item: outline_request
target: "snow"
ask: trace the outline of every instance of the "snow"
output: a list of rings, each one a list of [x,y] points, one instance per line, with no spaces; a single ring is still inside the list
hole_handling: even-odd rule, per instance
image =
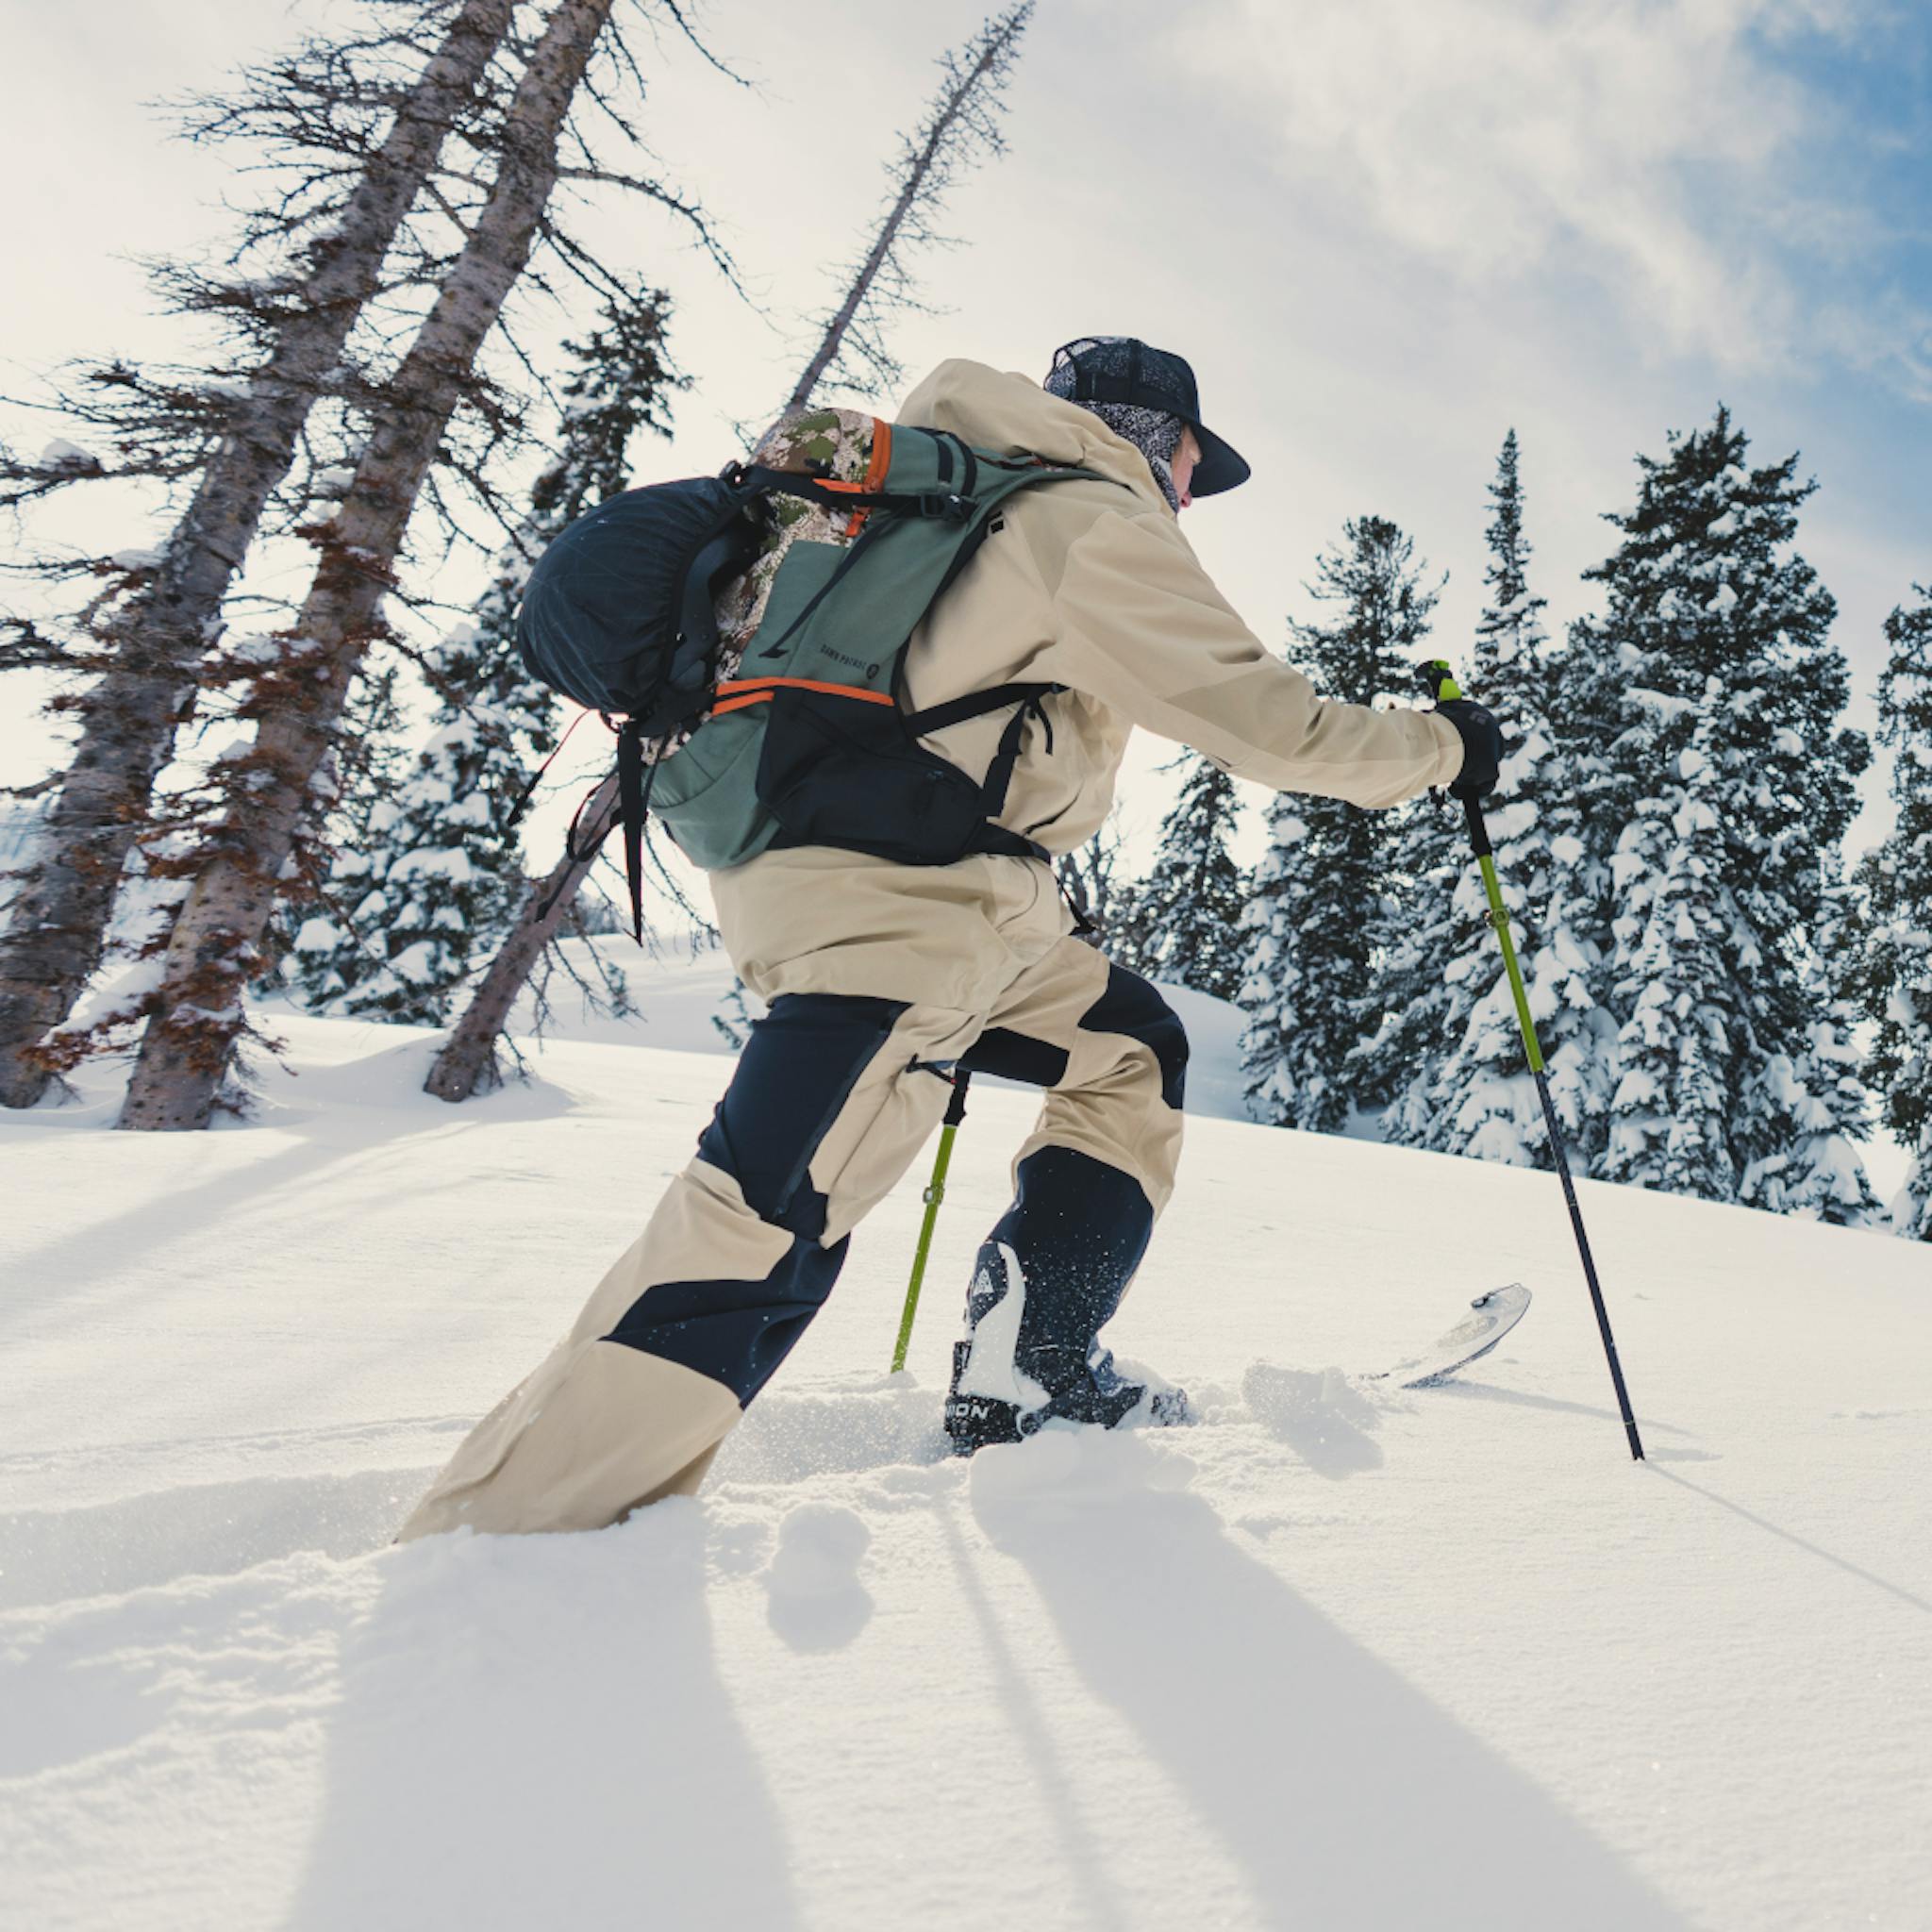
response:
[[[726,1072],[709,1049],[714,955],[635,982],[649,1024],[591,1023],[541,1053],[536,1079],[454,1109],[419,1094],[432,1034],[277,1013],[293,1062],[266,1072],[257,1120],[208,1135],[114,1135],[112,1089],[0,1122],[9,1190],[1,1306],[0,1893],[22,1926],[329,1928],[1106,1926],[1912,1928],[1930,1923],[1932,1441],[1932,1262],[1923,1245],[1628,1189],[1579,1188],[1652,1460],[1628,1461],[1556,1183],[1549,1174],[1197,1117],[1174,1201],[1110,1342],[1190,1386],[1206,1420],[1192,1430],[1101,1436],[1063,1430],[959,1464],[941,1454],[938,1403],[962,1291],[1034,1101],[987,1086],[960,1134],[908,1376],[884,1374],[921,1208],[922,1162],[864,1228],[833,1302],[723,1454],[707,1491],[594,1536],[386,1542],[458,1434],[541,1354],[690,1148]],[[1361,1377],[1426,1346],[1483,1289],[1516,1278],[1537,1300],[1502,1348],[1444,1389],[1403,1395]],[[1227,1044],[1200,1040],[1196,1065],[1238,1091]]]
[[[441,964],[439,947],[429,941],[420,941],[404,949],[388,961],[389,969],[398,980],[407,983],[426,982],[437,974]]]
[[[412,850],[397,860],[391,871],[390,877],[398,883],[427,876],[439,876],[458,887],[471,883],[475,876],[475,868],[467,853],[458,847]]]
[[[253,635],[234,639],[227,646],[228,655],[239,664],[271,665],[282,658],[286,646],[286,641],[268,636]]]

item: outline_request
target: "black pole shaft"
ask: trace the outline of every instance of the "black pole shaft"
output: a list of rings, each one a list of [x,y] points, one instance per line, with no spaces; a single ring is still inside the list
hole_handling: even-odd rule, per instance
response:
[[[1562,1135],[1548,1085],[1525,988],[1517,962],[1503,894],[1494,865],[1491,843],[1479,797],[1464,794],[1461,799],[1472,848],[1481,869],[1491,909],[1491,922],[1501,946],[1529,1066],[1539,1095],[1552,1154],[1561,1186],[1633,1459],[1645,1458],[1570,1170]],[[1438,659],[1420,667],[1423,682],[1436,703],[1462,700],[1463,693],[1454,680],[1448,661]]]
[[[1574,1183],[1556,1110],[1544,1072],[1539,1067],[1533,1074],[1545,1122],[1550,1145],[1560,1182],[1633,1459],[1643,1460],[1645,1457],[1624,1376]]]

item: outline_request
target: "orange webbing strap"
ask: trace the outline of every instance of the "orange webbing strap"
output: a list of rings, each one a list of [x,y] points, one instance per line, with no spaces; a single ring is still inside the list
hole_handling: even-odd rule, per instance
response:
[[[891,464],[892,425],[888,421],[874,418],[873,438],[868,465],[864,477],[856,483],[821,478],[815,479],[824,490],[834,493],[874,495],[882,491]],[[857,536],[871,511],[859,507],[852,511],[843,534],[848,541]]]
[[[716,688],[720,701],[711,708],[713,716],[771,701],[777,688],[798,689],[888,706],[896,704],[891,693],[812,679],[775,676],[764,678],[724,680]]]

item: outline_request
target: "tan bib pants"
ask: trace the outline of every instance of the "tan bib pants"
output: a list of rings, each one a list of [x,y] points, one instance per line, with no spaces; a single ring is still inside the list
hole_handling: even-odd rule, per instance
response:
[[[664,1494],[694,1491],[723,1440],[831,1291],[852,1229],[904,1174],[945,1110],[953,1065],[1031,1081],[1048,1090],[1037,1124],[1014,1162],[1020,1197],[996,1235],[1021,1244],[1039,1281],[1030,1316],[1040,1342],[1081,1349],[1117,1304],[1172,1186],[1181,1141],[1185,1033],[1154,989],[1076,940],[1059,939],[978,1011],[832,993],[781,994],[759,1024],[694,1160],[672,1182],[640,1239],[608,1271],[564,1340],[471,1434],[401,1529],[402,1539],[465,1525],[494,1532],[602,1527]]]

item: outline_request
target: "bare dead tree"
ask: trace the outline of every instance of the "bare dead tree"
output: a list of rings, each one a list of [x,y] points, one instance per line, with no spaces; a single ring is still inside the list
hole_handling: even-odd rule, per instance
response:
[[[558,0],[520,75],[505,116],[500,158],[486,199],[394,378],[339,512],[317,537],[318,569],[277,665],[256,679],[250,705],[256,725],[254,745],[224,772],[229,808],[181,868],[191,882],[172,929],[119,1125],[146,1130],[206,1126],[245,1026],[244,989],[257,974],[279,878],[317,805],[313,788],[327,760],[353,675],[383,625],[382,609],[422,488],[511,289],[527,263],[559,172],[558,147],[567,115],[616,0]]]
[[[1005,153],[1000,128],[1001,94],[1018,56],[1019,41],[1033,13],[1033,0],[1024,0],[990,18],[972,41],[942,57],[943,83],[915,133],[901,137],[902,150],[889,167],[891,190],[884,218],[853,270],[842,297],[824,318],[823,333],[791,394],[787,408],[803,408],[828,370],[841,369],[849,386],[869,390],[892,386],[904,373],[887,348],[886,334],[892,315],[920,306],[910,258],[919,247],[941,242],[934,225],[945,195],[975,155]],[[618,796],[615,775],[605,780],[580,812],[576,855],[568,854],[533,888],[522,916],[506,938],[431,1067],[424,1091],[453,1103],[462,1101],[499,1079],[498,1045],[525,983],[554,941],[617,817]]]
[[[239,343],[229,370],[146,373],[120,362],[83,371],[61,399],[64,411],[106,434],[111,460],[61,442],[34,462],[0,453],[0,502],[21,504],[85,480],[135,477],[193,485],[188,503],[157,556],[88,559],[75,568],[106,583],[82,615],[80,651],[45,640],[38,661],[94,674],[89,688],[64,704],[80,724],[76,745],[44,816],[0,944],[0,1102],[19,1108],[41,1097],[55,1061],[35,1052],[99,965],[121,876],[221,625],[224,602],[319,398],[354,386],[342,353],[453,131],[472,109],[512,21],[513,0],[379,0],[368,36],[308,42],[190,122],[195,138],[266,135],[283,171],[244,222],[233,273],[219,276],[169,269],[158,277],[180,308],[216,316]]]
[[[849,268],[842,298],[822,319],[822,335],[787,401],[787,409],[803,408],[827,375],[862,396],[887,393],[898,387],[905,372],[887,341],[891,317],[922,308],[911,258],[923,248],[949,244],[936,225],[948,192],[978,158],[1005,154],[1001,125],[1006,86],[1018,58],[1020,42],[1034,11],[1034,0],[1022,0],[989,18],[967,42],[941,57],[941,83],[917,128],[900,137],[900,149],[888,167],[889,189],[883,213],[864,250]]]

